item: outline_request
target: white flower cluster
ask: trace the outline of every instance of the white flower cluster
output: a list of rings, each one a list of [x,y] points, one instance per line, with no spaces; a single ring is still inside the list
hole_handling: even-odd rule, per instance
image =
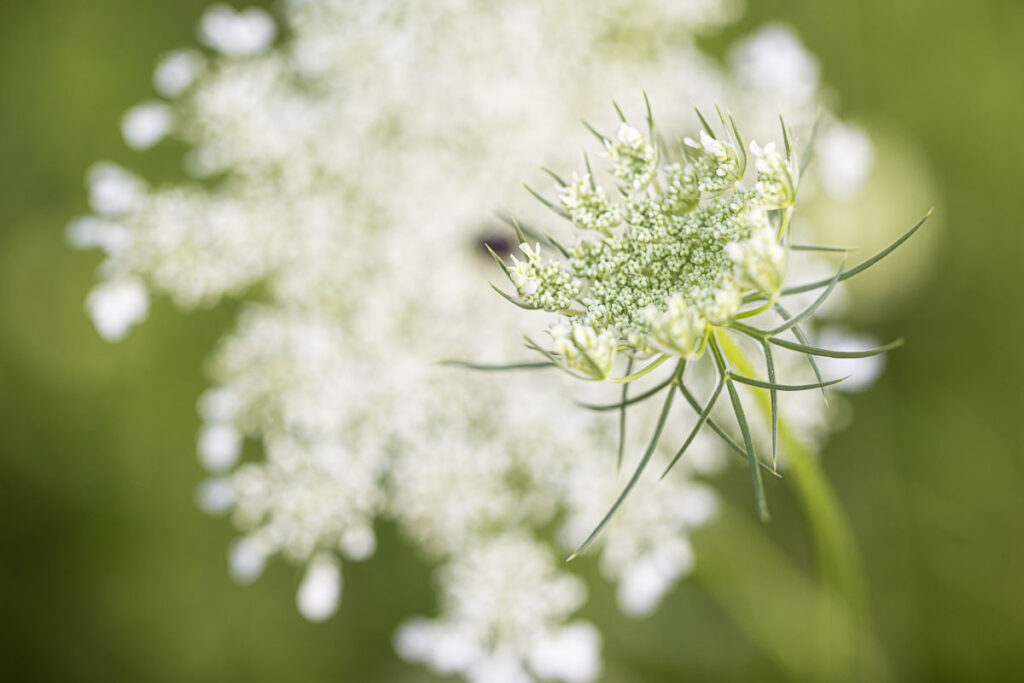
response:
[[[560,311],[568,308],[579,291],[577,283],[564,271],[559,266],[557,261],[543,261],[539,243],[532,246],[524,242],[519,248],[525,257],[525,261],[520,261],[512,255],[513,266],[507,271],[524,301],[529,305],[551,311]]]
[[[427,664],[441,674],[461,673],[470,681],[520,683],[536,679],[581,682],[594,680],[600,672],[600,637],[594,627],[585,621],[565,623],[585,601],[586,589],[581,579],[558,571],[550,550],[527,536],[515,532],[483,540],[442,570],[442,599],[445,617],[441,620],[414,619],[406,623],[396,635],[396,648],[402,657]]]
[[[616,177],[623,181],[625,186],[630,189],[642,188],[652,180],[657,169],[658,158],[652,141],[645,138],[639,131],[623,122],[620,126],[615,140],[606,140],[605,145],[607,155],[614,165],[613,172]]]
[[[313,621],[329,617],[341,600],[342,562],[366,560],[375,552],[374,519],[396,519],[403,534],[441,565],[442,610],[437,619],[412,621],[397,637],[399,654],[437,670],[479,680],[592,680],[598,676],[600,640],[592,626],[572,619],[586,592],[556,559],[565,555],[607,506],[618,486],[612,457],[601,459],[615,439],[614,419],[564,408],[566,388],[509,376],[499,388],[488,379],[435,365],[448,356],[505,359],[520,351],[501,331],[516,323],[478,284],[489,272],[482,242],[497,246],[492,212],[534,168],[536,150],[553,150],[550,167],[570,165],[558,152],[576,132],[579,113],[600,111],[610,95],[632,103],[643,86],[661,104],[661,119],[682,122],[691,102],[728,101],[754,132],[766,131],[783,109],[796,129],[806,131],[819,106],[817,78],[781,89],[776,82],[804,78],[813,60],[784,28],[746,42],[725,69],[698,51],[691,37],[735,19],[738,7],[728,0],[634,1],[522,0],[506,3],[286,0],[284,31],[262,10],[212,7],[199,24],[204,51],[185,49],[168,54],[157,66],[153,84],[164,100],[147,101],[126,113],[121,126],[128,146],[146,150],[172,134],[190,147],[184,166],[191,178],[159,188],[110,163],[97,164],[87,177],[93,215],[73,222],[68,237],[77,248],[101,248],[107,255],[86,305],[103,337],[116,341],[147,316],[149,294],[166,295],[182,308],[213,305],[226,296],[243,300],[238,326],[224,340],[211,365],[216,386],[201,400],[200,458],[212,475],[197,491],[200,506],[230,515],[242,535],[231,551],[231,572],[240,581],[253,581],[276,552],[308,567],[297,596],[299,610]],[[688,475],[716,471],[724,454],[715,444],[698,437],[685,464],[663,482],[643,482],[601,540],[600,561],[604,576],[618,584],[620,604],[630,614],[647,614],[695,562],[686,534],[715,517],[716,497]],[[580,226],[606,233],[621,221],[586,176],[566,190],[561,202]],[[607,149],[624,181],[643,184],[656,150],[625,128]],[[559,342],[578,365],[608,373],[612,349],[601,335],[573,334]],[[695,178],[682,168],[666,172],[666,200],[692,204]],[[785,42],[792,62],[778,63],[769,84],[754,68]],[[529,255],[520,272],[524,293],[540,277]],[[845,160],[843,192],[855,192],[862,176]],[[642,450],[643,412],[627,442],[631,454]],[[556,528],[554,548],[541,531]],[[563,300],[535,304],[561,309]]]
[[[569,213],[570,218],[575,226],[584,230],[594,230],[607,235],[610,229],[620,223],[620,217],[610,202],[603,188],[595,183],[589,172],[582,177],[574,174],[572,182],[564,188],[560,196],[561,203]]]
[[[661,166],[650,139],[623,122],[617,140],[603,139],[623,196],[621,204],[604,201],[602,212],[624,216],[622,230],[615,234],[604,228],[600,237],[584,233],[570,251],[566,270],[556,261],[543,261],[539,246],[519,245],[528,260],[504,267],[525,306],[563,314],[567,319],[552,329],[553,351],[544,355],[570,373],[601,381],[607,379],[620,346],[645,356],[653,349],[690,360],[700,356],[711,327],[731,324],[740,308],[745,288],[774,299],[787,273],[788,252],[780,243],[788,234],[792,206],[799,174],[793,158],[782,159],[770,144],[764,149],[750,142],[758,161],[755,187],[742,184],[747,158],[734,123],[730,122],[732,141],[717,138],[702,130],[700,143],[686,137],[682,149],[687,161]],[[572,223],[588,233],[596,228],[570,213]],[[578,190],[555,178],[564,196],[577,196]]]

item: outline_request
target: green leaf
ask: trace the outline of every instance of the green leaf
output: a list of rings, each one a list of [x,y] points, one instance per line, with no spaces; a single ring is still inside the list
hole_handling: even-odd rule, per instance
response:
[[[778,399],[777,390],[774,388],[770,388],[770,406],[772,426],[772,467],[777,469],[778,437],[779,422]],[[773,355],[770,344],[766,340],[762,340],[762,347],[765,355],[767,375],[770,383],[776,384],[776,375]]]
[[[441,360],[438,364],[445,366],[481,371],[504,371],[529,370],[553,368],[553,364],[549,362],[521,362],[502,364],[487,364],[456,360]]]
[[[766,334],[771,336],[779,334],[795,326],[805,319],[811,316],[829,296],[838,283],[843,271],[845,264],[845,259],[825,290],[818,296],[816,300],[795,316],[787,320],[781,325],[773,329],[766,331]]]
[[[649,134],[653,141],[655,137],[655,127],[651,104],[646,90],[642,91],[645,106],[646,116],[646,120],[649,130]]]
[[[485,243],[484,242],[484,246],[495,261],[501,268],[503,273],[508,277],[511,283],[511,275],[508,270],[508,268],[497,253],[491,248],[489,244]]]
[[[550,176],[559,186],[563,188],[567,186],[566,182],[558,175],[553,171],[543,166],[540,170]]]
[[[497,211],[496,214],[501,220],[514,228],[521,244],[527,240],[548,245],[556,249],[566,258],[571,258],[570,252],[553,237],[549,234],[545,232],[541,232],[528,224],[524,224],[508,215]]]
[[[697,107],[694,107],[694,110],[702,125],[704,129],[708,134],[708,135],[714,139],[718,139],[717,138],[714,131],[703,115]]]
[[[553,366],[575,378],[587,381],[594,381],[594,378],[572,369],[565,365],[562,359],[561,359],[537,344],[531,339],[524,335],[525,345],[528,348],[539,353],[547,359]]]
[[[744,376],[733,373],[729,373],[729,377],[734,381],[754,387],[776,391],[802,391],[814,389],[818,389],[824,386],[831,386],[844,381],[847,377],[831,380],[822,383],[818,382],[814,383],[798,385],[790,385],[778,384],[773,381],[767,382]]]
[[[849,253],[855,250],[855,248],[835,247],[831,246],[796,244],[791,244],[790,249],[794,251],[830,252],[843,253]]]
[[[536,307],[527,304],[516,299],[502,290],[493,283],[488,283],[492,289],[502,296],[506,300],[515,305],[526,310],[541,310]]]
[[[592,190],[596,190],[596,185],[588,154],[584,152],[585,167],[586,167],[590,185]]]
[[[534,190],[529,185],[523,184],[526,190],[549,209],[559,216],[566,219],[570,219],[570,215],[561,207],[557,206]]]
[[[741,163],[740,168],[745,170],[748,160],[747,150],[737,125],[731,113],[727,112],[726,115],[736,143],[737,148],[741,158],[740,159]],[[723,118],[723,126],[725,122]]]
[[[759,341],[766,339],[768,335],[763,331],[753,327],[737,321],[734,321],[729,324],[729,328],[748,336]]]
[[[514,218],[511,218],[512,227],[513,227],[519,240],[520,244],[526,243],[526,237],[518,221]]]
[[[621,397],[621,405],[619,411],[619,434],[617,458],[617,470],[621,470],[624,454],[626,434],[626,410],[628,398],[628,393],[629,383],[625,383],[622,388]],[[632,371],[634,360],[631,356],[627,361],[626,375],[629,375]]]
[[[569,259],[571,258],[571,253],[553,237],[549,234],[545,233],[543,238],[560,253],[564,258]]]
[[[822,123],[824,118],[823,114],[819,113],[814,122],[809,140],[806,149],[806,154],[800,165],[800,175],[803,175],[814,156],[816,146]]]
[[[900,338],[878,348],[860,351],[835,351],[792,342],[778,337],[770,337],[768,341],[778,346],[810,355],[838,358],[863,358],[878,355],[901,346],[905,341]]]
[[[526,347],[540,353],[551,362],[557,366],[561,367],[561,359],[545,349],[532,340],[529,336],[523,335]]]
[[[601,367],[591,356],[587,351],[587,350],[581,347],[576,347],[586,361],[590,368],[594,377],[600,377],[603,373]]]
[[[571,561],[587,548],[605,526],[624,501],[635,485],[648,464],[655,451],[672,405],[672,400],[676,392],[672,389],[667,395],[651,440],[646,450],[625,487],[610,509],[584,542],[566,560]],[[679,380],[685,364],[680,361],[673,375],[674,380]]]
[[[750,467],[757,511],[760,518],[766,522],[769,518],[766,496],[756,453],[743,407],[734,383],[729,376],[729,371],[716,341],[713,338],[709,344],[720,372],[725,377],[725,381],[737,420],[742,433]]]
[[[779,115],[779,122],[783,137],[785,152],[786,150],[787,161],[790,161],[792,157],[793,149],[787,126],[781,113]]]
[[[518,220],[508,213],[503,211],[495,211],[495,215],[503,222],[512,227],[515,232],[519,244],[525,243],[528,237],[537,241],[539,240],[539,234],[528,226],[523,227]]]
[[[585,120],[581,119],[582,124],[603,144],[601,145],[606,145],[612,141],[605,136],[600,133]]]
[[[805,356],[819,384],[824,382],[820,369],[814,357],[810,355]],[[808,338],[803,331],[800,325],[794,325],[792,331],[794,335],[801,344],[809,344]],[[774,308],[785,320],[790,317],[785,308],[781,304],[775,303]],[[823,385],[821,390],[825,404],[829,405],[829,397],[827,387]],[[767,339],[762,342],[767,346]]]
[[[928,213],[906,232],[882,251],[854,267],[842,273],[839,280],[843,281],[862,272],[880,261],[909,239],[925,222],[933,214],[933,208]],[[782,290],[781,295],[786,296],[814,290],[828,285],[831,280],[827,279],[788,288]]]
[[[745,459],[747,459],[748,455],[741,445],[734,440],[713,418],[709,417],[706,423],[723,441],[732,450]],[[680,384],[679,389],[694,411],[699,413],[702,409],[697,401],[685,386],[684,384]],[[758,461],[759,466],[767,472],[778,478],[782,478],[780,474],[765,463]]]
[[[724,377],[720,377],[714,390],[705,408],[701,411],[697,421],[691,431],[681,448],[677,452],[663,472],[660,478],[663,479],[686,451],[701,428],[708,419],[711,412],[724,385]]]
[[[672,383],[674,378],[670,378],[650,389],[633,397],[614,404],[591,404],[578,402],[578,405],[586,409],[599,412],[623,409],[627,407],[641,402],[655,395],[661,391],[667,386]],[[627,382],[624,386],[628,386]]]
[[[622,123],[626,123],[627,119],[619,106],[615,100],[612,100],[612,104],[614,108]]]
[[[649,373],[668,360],[669,356],[665,355],[662,355],[649,363],[640,370],[635,373],[619,378],[610,378],[606,381],[613,383],[624,383],[633,381]]]

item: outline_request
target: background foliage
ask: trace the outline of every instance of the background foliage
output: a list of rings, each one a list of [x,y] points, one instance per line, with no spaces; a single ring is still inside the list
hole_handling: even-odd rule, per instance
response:
[[[100,341],[81,308],[99,255],[71,251],[62,241],[66,220],[85,209],[83,172],[95,159],[112,158],[155,178],[178,164],[173,147],[137,157],[123,147],[116,124],[124,109],[149,95],[153,61],[166,50],[188,43],[206,0],[54,0],[0,3],[0,416],[0,548],[0,602],[5,609],[0,664],[18,680],[415,680],[423,675],[390,656],[390,634],[402,615],[432,608],[428,570],[386,531],[376,559],[365,565],[346,565],[345,607],[328,625],[308,625],[295,611],[291,597],[299,577],[278,561],[253,588],[232,584],[223,559],[230,525],[199,513],[190,496],[202,473],[194,454],[195,400],[203,388],[202,361],[231,318],[224,307],[185,317],[158,301],[148,322],[115,347]],[[936,230],[936,261],[924,287],[865,318],[879,338],[906,336],[908,347],[892,355],[883,379],[868,393],[851,397],[857,425],[832,439],[824,463],[851,520],[865,557],[874,621],[900,681],[1011,680],[1024,676],[1019,634],[1024,633],[1024,522],[1019,438],[1024,322],[1017,299],[1022,247],[1019,189],[1024,140],[1016,131],[1024,102],[1024,4],[1014,0],[937,3],[927,0],[762,0],[720,38],[721,44],[770,18],[796,26],[839,94],[842,115],[919,144],[934,175],[942,226]],[[610,594],[596,595],[587,611],[605,625],[608,673],[643,681],[781,679],[783,674],[723,612],[697,580],[683,583],[656,617],[638,622],[615,616]],[[775,520],[764,531],[802,563],[810,563],[804,525],[784,486],[773,487]],[[750,496],[745,471],[736,467],[720,482],[739,507]],[[909,205],[885,221],[909,226],[928,206]],[[756,566],[768,595],[773,585],[772,567]],[[891,270],[888,287],[904,286]]]

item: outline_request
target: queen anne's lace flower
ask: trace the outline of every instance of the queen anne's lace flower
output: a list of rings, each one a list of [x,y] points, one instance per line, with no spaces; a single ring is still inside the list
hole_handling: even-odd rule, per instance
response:
[[[296,599],[307,618],[325,619],[342,601],[342,563],[373,556],[373,520],[386,515],[417,546],[448,568],[441,576],[442,603],[432,643],[452,656],[440,664],[399,646],[402,656],[492,682],[501,672],[547,680],[588,681],[598,676],[600,639],[591,625],[570,620],[585,595],[565,571],[544,563],[569,551],[615,493],[615,469],[599,457],[616,435],[604,416],[562,411],[564,391],[512,376],[498,389],[484,377],[458,376],[435,362],[454,353],[498,358],[520,349],[497,331],[513,323],[511,312],[495,311],[479,288],[481,240],[504,253],[494,236],[492,212],[534,165],[536,149],[550,150],[549,167],[568,166],[574,151],[564,146],[582,113],[593,112],[611,96],[633,97],[642,86],[662,104],[664,118],[681,122],[690,102],[715,97],[731,102],[759,135],[785,110],[799,130],[807,130],[818,108],[817,80],[784,89],[751,71],[764,39],[745,44],[728,71],[699,53],[691,37],[735,19],[737,3],[709,0],[691,2],[536,0],[502,3],[285,0],[281,32],[265,12],[215,6],[201,20],[200,40],[210,51],[183,49],[164,56],[153,75],[156,92],[171,101],[131,109],[122,123],[127,144],[141,149],[173,136],[190,146],[184,165],[194,179],[155,187],[115,164],[99,163],[87,175],[92,213],[69,229],[72,244],[107,254],[87,307],[103,337],[118,340],[147,315],[150,295],[166,296],[183,309],[213,305],[225,297],[241,297],[241,316],[210,363],[215,386],[202,399],[198,451],[211,476],[197,489],[197,502],[211,513],[227,513],[242,535],[230,550],[230,571],[238,581],[253,581],[276,553],[307,568]],[[631,614],[648,613],[694,563],[686,534],[714,517],[714,495],[690,476],[719,469],[724,450],[699,436],[674,474],[624,505],[599,549],[603,574],[618,585],[621,606]],[[660,163],[661,194],[620,203],[592,174],[575,177],[558,198],[577,226],[601,238],[633,217],[698,212],[720,221],[725,235],[741,232],[741,206],[696,207],[701,193],[696,165],[716,164],[715,184],[731,183],[737,151],[698,142],[691,163],[669,164],[644,134],[626,126],[603,148],[629,192],[648,188]],[[620,350],[605,329],[613,319],[635,334],[646,334],[648,300],[637,290],[625,307],[600,288],[584,292],[569,274],[572,262],[585,258],[594,272],[622,267],[596,240],[566,257],[531,236],[514,275],[518,294],[534,306],[567,313],[581,295],[591,299],[582,328],[565,334],[556,352],[580,372],[607,377]],[[510,548],[536,559],[538,569],[501,584],[502,594],[525,607],[515,628],[501,622],[504,613],[472,614],[464,596],[485,594],[498,584],[491,565]],[[711,321],[733,316],[735,300],[720,295],[693,303]],[[768,47],[813,63],[794,36],[785,33]],[[571,595],[552,608],[528,597],[554,583]],[[791,59],[769,74],[775,84],[807,74]],[[644,444],[640,428],[627,435],[627,453],[638,453]],[[674,227],[660,222],[649,234],[653,246]],[[728,267],[727,258],[717,253],[704,277]],[[559,540],[554,550],[538,540],[552,528]],[[816,405],[805,412],[816,430],[822,413]],[[637,424],[654,421],[641,407]]]
[[[624,181],[619,212],[624,218],[621,230],[596,238],[586,230],[570,250],[551,240],[556,247],[572,256],[564,280],[573,282],[580,294],[570,303],[560,281],[534,278],[530,297],[544,301],[547,287],[563,299],[565,320],[554,326],[552,350],[528,344],[555,365],[582,379],[608,380],[618,350],[630,358],[628,368],[655,355],[643,369],[612,381],[627,384],[674,358],[676,367],[662,384],[636,398],[606,408],[618,408],[624,430],[626,407],[664,390],[666,397],[650,443],[618,499],[576,553],[589,545],[634,488],[657,449],[678,388],[700,417],[665,472],[680,458],[709,417],[723,388],[727,388],[744,447],[733,444],[750,463],[759,512],[767,516],[760,461],[736,384],[746,384],[770,392],[773,473],[777,464],[778,392],[822,389],[841,380],[824,381],[812,357],[858,357],[879,354],[901,343],[861,352],[832,351],[808,345],[798,324],[811,317],[840,281],[865,269],[907,239],[902,238],[879,255],[848,271],[841,267],[832,278],[783,291],[789,260],[790,224],[800,176],[787,127],[782,124],[787,156],[780,155],[771,143],[762,148],[752,141],[751,150],[757,159],[754,186],[743,183],[746,160],[740,133],[732,117],[718,112],[729,139],[718,139],[698,111],[703,130],[700,143],[685,137],[680,152],[685,159],[660,167],[656,156],[637,153],[624,172],[624,153],[612,154],[612,175]],[[819,381],[805,385],[778,384],[772,346],[806,354]],[[685,386],[684,373],[688,362],[697,361],[709,348],[718,378],[705,408],[699,406]],[[749,360],[726,332],[743,335],[760,346],[766,362],[767,380],[750,377]],[[793,316],[775,302],[782,296],[824,289],[815,301]],[[633,151],[651,149],[651,141],[623,122],[618,143]],[[674,185],[679,178],[693,178],[698,192],[692,201],[678,202]],[[763,329],[741,322],[773,308],[783,323]],[[652,139],[656,136],[649,102],[647,115]],[[793,329],[797,343],[777,336]],[[516,262],[504,270],[513,274],[520,265]],[[672,158],[674,150],[666,145],[663,154]],[[730,437],[716,427],[727,443]]]
[[[709,314],[722,324],[730,323],[729,312],[738,309],[734,282],[745,283],[751,274],[758,276],[757,285],[769,283],[772,267],[785,265],[763,242],[764,230],[750,216],[766,207],[784,208],[758,190],[739,185],[741,166],[732,143],[717,141],[704,132],[699,153],[693,153],[691,139],[684,143],[692,163],[650,167],[644,185],[633,183],[618,212],[626,218],[623,232],[597,240],[580,241],[571,253],[571,272],[559,272],[559,279],[548,286],[544,278],[534,278],[529,302],[557,299],[562,310],[573,308],[571,294],[561,283],[570,282],[581,292],[576,305],[584,310],[568,318],[571,325],[587,325],[616,330],[625,343],[638,339],[641,346],[676,350],[677,355],[692,357],[696,354],[706,333]],[[697,188],[710,199],[701,206],[695,201],[679,201],[677,188],[681,178],[695,178]],[[760,236],[734,256],[733,250],[756,234]],[[509,274],[516,274],[519,266],[516,261]],[[785,271],[778,273],[776,291]],[[776,226],[773,232],[780,235],[783,226]],[[651,144],[643,137],[641,145]]]

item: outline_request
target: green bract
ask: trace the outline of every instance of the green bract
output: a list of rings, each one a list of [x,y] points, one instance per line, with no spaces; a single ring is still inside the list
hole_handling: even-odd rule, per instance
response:
[[[550,171],[557,184],[558,203],[531,192],[580,231],[578,241],[568,249],[548,237],[549,251],[560,259],[544,256],[540,238],[531,246],[519,225],[514,223],[523,257],[508,265],[495,255],[514,285],[519,296],[503,295],[524,308],[545,310],[562,316],[551,328],[549,345],[527,340],[527,346],[543,355],[547,362],[581,379],[625,383],[620,404],[588,407],[600,410],[618,409],[620,416],[620,461],[626,408],[662,392],[667,395],[651,442],[618,500],[577,552],[589,545],[630,491],[653,455],[677,390],[698,414],[697,423],[670,463],[674,464],[705,424],[749,461],[759,514],[768,516],[760,470],[776,473],[777,391],[820,389],[827,401],[826,387],[839,380],[823,380],[814,361],[815,356],[858,357],[884,352],[901,341],[867,352],[841,353],[810,346],[799,324],[812,315],[840,281],[861,272],[900,245],[923,223],[924,219],[884,251],[851,269],[841,266],[832,278],[785,289],[784,284],[791,250],[845,251],[811,245],[792,246],[788,235],[801,171],[788,131],[782,123],[783,155],[772,142],[762,146],[750,142],[754,172],[748,175],[748,155],[733,118],[718,112],[724,133],[716,133],[698,111],[702,127],[698,140],[687,138],[675,146],[661,144],[648,109],[646,135],[623,120],[613,139],[595,131],[618,187],[611,192],[597,183],[588,158],[585,173],[573,175],[569,184]],[[757,456],[736,382],[767,391],[771,414],[773,451],[770,465]],[[805,354],[818,379],[814,384],[786,385],[776,383],[773,346]],[[766,380],[735,373],[738,347],[728,339],[734,333],[754,339],[764,350]],[[717,374],[716,386],[703,407],[683,382],[687,363],[709,356]],[[738,441],[709,416],[723,389],[728,393],[742,441]],[[675,361],[670,375],[653,389],[630,400],[627,383],[659,368],[667,361]],[[782,296],[821,289],[816,301],[792,316],[777,302]],[[740,321],[765,312],[779,316],[780,323],[772,329],[760,329]],[[627,357],[626,375],[611,378],[617,356]]]

